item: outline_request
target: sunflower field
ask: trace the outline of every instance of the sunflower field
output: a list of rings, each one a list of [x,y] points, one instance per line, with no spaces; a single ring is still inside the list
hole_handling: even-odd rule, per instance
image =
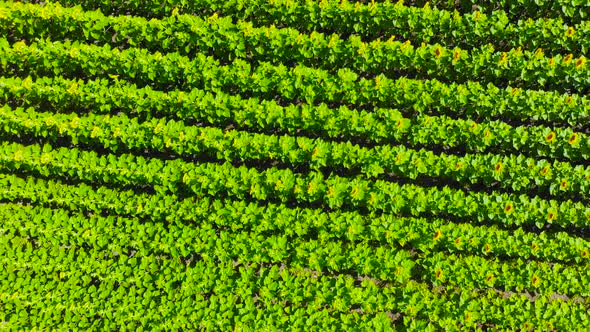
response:
[[[438,0],[428,1],[266,0],[32,0],[0,2],[0,329],[26,331],[196,331],[581,331],[590,329],[590,58],[590,2],[586,0]]]

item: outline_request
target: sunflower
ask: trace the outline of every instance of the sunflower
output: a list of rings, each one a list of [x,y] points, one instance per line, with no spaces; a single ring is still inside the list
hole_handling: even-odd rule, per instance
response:
[[[492,283],[494,280],[494,276],[495,275],[491,274],[487,276],[485,280],[486,283]]]
[[[543,50],[542,48],[538,48],[535,52],[534,55],[535,57],[539,57],[543,56]]]
[[[506,52],[502,52],[501,56],[498,62],[499,65],[502,65],[506,63],[507,62],[508,54]]]
[[[569,184],[567,181],[568,180],[562,180],[560,183],[560,188],[563,190],[567,189],[567,188]]]
[[[588,250],[584,249],[582,249],[580,254],[582,258],[586,258],[585,259],[589,257],[589,253]]]
[[[534,251],[538,250],[539,247],[537,243],[532,243],[531,246],[531,250]]]
[[[352,189],[351,194],[351,195],[353,198],[357,198],[358,195],[360,191],[358,187],[356,186]]]
[[[537,275],[533,275],[532,280],[531,278],[531,282],[534,287],[538,287],[540,283],[541,279]]]
[[[550,168],[549,166],[545,166],[540,172],[542,176],[546,176],[549,172]]]
[[[573,37],[574,33],[575,33],[575,29],[572,27],[568,27],[568,30],[567,28],[565,36],[569,38]]]
[[[508,205],[507,203],[504,209],[505,213],[508,214],[512,213],[514,211],[514,207],[512,203],[508,203]]]
[[[586,61],[586,58],[582,57],[578,58],[575,64],[576,69],[580,69],[581,68],[585,65]]]
[[[484,251],[485,253],[489,253],[492,249],[492,246],[491,245],[486,243],[484,246]]]
[[[436,268],[435,275],[436,279],[439,280],[443,278],[443,273],[442,269],[438,268],[437,270]]]
[[[563,61],[565,64],[569,64],[573,58],[573,53],[572,55],[571,53],[567,55],[563,60]]]
[[[554,141],[556,137],[556,133],[552,131],[553,132],[548,133],[545,138],[546,142],[550,143]]]
[[[408,40],[406,40],[400,47],[402,51],[404,51],[411,47],[411,42]]]
[[[503,171],[504,165],[500,162],[499,162],[495,164],[495,168],[494,169],[496,173],[501,173]]]
[[[436,58],[438,58],[442,57],[443,53],[443,49],[439,46],[436,46],[434,52]]]
[[[550,221],[552,221],[556,219],[557,215],[555,212],[549,212],[547,216],[547,219]]]
[[[461,51],[459,49],[455,49],[453,53],[453,61],[457,62],[458,61],[460,60],[461,56]]]
[[[436,241],[438,241],[442,236],[442,231],[439,229],[436,230],[433,240],[434,239]]]
[[[522,330],[526,331],[530,331],[534,327],[531,323],[527,321],[527,322],[524,323],[523,328]]]

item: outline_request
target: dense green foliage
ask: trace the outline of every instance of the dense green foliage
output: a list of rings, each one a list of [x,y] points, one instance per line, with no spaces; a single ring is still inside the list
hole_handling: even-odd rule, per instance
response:
[[[422,1],[270,0],[71,0],[36,1],[0,1],[0,328],[11,330],[52,330],[387,331],[477,330],[576,331],[590,326],[590,68],[590,4],[583,0]]]

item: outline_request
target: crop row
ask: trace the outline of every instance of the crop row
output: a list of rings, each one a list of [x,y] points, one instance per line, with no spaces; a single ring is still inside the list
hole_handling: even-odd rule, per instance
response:
[[[315,139],[299,136],[257,134],[236,130],[226,131],[220,128],[210,127],[186,126],[181,122],[156,118],[143,122],[122,114],[117,116],[103,115],[90,115],[80,117],[76,114],[63,114],[37,112],[33,109],[12,108],[5,106],[0,109],[0,130],[7,134],[50,138],[53,142],[59,137],[67,137],[74,144],[83,143],[92,147],[106,148],[114,151],[123,150],[160,152],[165,151],[188,157],[204,155],[224,161],[277,161],[295,166],[306,165],[315,170],[321,170],[325,167],[347,169],[351,172],[361,172],[371,179],[386,175],[412,179],[428,177],[491,186],[499,182],[499,187],[517,191],[548,190],[551,195],[567,198],[572,196],[590,198],[590,168],[562,163],[511,155],[469,154],[462,156],[444,154],[436,155],[432,151],[409,149],[403,146],[379,145],[371,148],[361,147],[352,144]]]
[[[588,149],[585,134],[566,129],[541,127],[514,127],[499,121],[479,123],[468,120],[452,119],[442,116],[419,115],[412,119],[403,117],[398,111],[391,109],[377,109],[373,112],[355,111],[343,106],[337,109],[328,108],[323,104],[317,107],[304,105],[282,107],[271,101],[260,101],[256,99],[244,99],[219,92],[215,94],[194,90],[188,93],[173,91],[167,94],[147,89],[138,89],[116,83],[108,88],[105,81],[80,82],[58,78],[33,81],[29,79],[0,78],[0,89],[5,103],[24,99],[24,103],[31,105],[49,105],[59,111],[76,109],[80,110],[91,109],[95,112],[108,112],[114,109],[142,116],[169,116],[173,114],[181,120],[205,121],[218,126],[232,123],[260,130],[277,129],[295,134],[300,130],[316,133],[320,132],[330,137],[361,138],[376,142],[395,142],[413,145],[437,145],[445,147],[455,147],[460,146],[468,151],[475,152],[492,148],[496,151],[510,152],[515,151],[526,154],[579,160],[585,157]]]
[[[564,55],[545,56],[541,50],[530,51],[519,48],[504,52],[496,52],[493,46],[487,45],[467,51],[457,48],[451,49],[436,44],[415,46],[408,41],[403,42],[394,40],[363,42],[360,37],[354,35],[345,40],[334,34],[329,37],[319,33],[303,34],[294,29],[264,28],[233,27],[231,17],[217,18],[205,25],[202,19],[191,25],[189,21],[184,23],[187,27],[181,31],[168,27],[181,25],[175,21],[159,27],[158,22],[147,23],[142,19],[134,25],[129,18],[121,17],[124,27],[112,29],[108,18],[103,22],[87,22],[82,29],[75,25],[62,24],[59,17],[38,27],[49,26],[44,30],[30,29],[26,19],[4,22],[0,22],[12,42],[23,39],[28,40],[43,37],[54,40],[66,38],[82,42],[99,40],[113,48],[110,44],[121,34],[122,42],[131,46],[143,46],[165,52],[174,51],[187,61],[191,61],[181,54],[199,55],[211,53],[224,61],[232,61],[236,58],[264,61],[274,64],[293,62],[302,65],[322,68],[334,72],[339,68],[349,68],[357,73],[376,75],[377,80],[387,76],[411,75],[460,82],[471,80],[522,88],[551,89],[562,92],[569,91],[584,94],[590,86],[590,65],[586,65],[587,60],[584,56]],[[10,64],[12,55],[6,48],[3,52]],[[40,41],[37,47],[44,49],[50,46]],[[78,35],[71,32],[81,30]],[[168,31],[166,35],[162,31]]]
[[[308,133],[319,133],[332,138],[365,139],[380,143],[401,143],[413,146],[438,146],[464,149],[468,152],[489,152],[518,153],[530,156],[541,156],[576,161],[586,159],[590,150],[587,135],[568,128],[552,128],[541,126],[512,126],[500,121],[478,123],[471,120],[453,119],[443,116],[418,115],[411,119],[394,109],[377,109],[373,112],[352,110],[344,106],[334,109],[322,104],[318,106],[302,105],[279,106],[275,101],[261,101],[255,98],[246,99],[220,92],[212,93],[194,89],[189,92],[175,91],[164,93],[146,88],[138,89],[118,81],[111,86],[104,80],[83,82],[58,78],[50,79],[42,78],[33,82],[30,78],[23,79],[0,78],[0,98],[7,103],[23,100],[26,105],[49,105],[58,111],[87,110],[104,113],[118,110],[131,114],[137,114],[143,117],[176,115],[177,119],[211,123],[218,126],[226,126],[231,123],[257,130],[271,131],[275,129],[291,133],[299,133],[300,129]]]
[[[374,4],[375,9],[367,10],[369,6],[343,8],[339,3],[297,3],[288,13],[284,12],[285,7],[267,2],[259,3],[257,14],[248,21],[231,22],[234,15],[221,18],[213,16],[206,19],[191,15],[175,15],[160,20],[126,16],[106,16],[98,11],[80,12],[79,8],[64,8],[58,3],[50,3],[43,6],[14,2],[0,3],[4,17],[0,19],[0,31],[13,37],[30,37],[59,39],[98,40],[102,42],[144,47],[165,51],[177,51],[188,54],[191,50],[209,47],[225,57],[230,54],[241,55],[248,50],[259,56],[268,50],[263,43],[271,43],[274,47],[282,45],[279,41],[294,40],[309,49],[311,43],[318,41],[318,30],[329,32],[359,35],[364,38],[400,38],[418,43],[439,43],[457,46],[467,49],[495,42],[502,41],[502,50],[520,47],[531,50],[539,48],[552,51],[586,54],[590,44],[584,36],[590,33],[590,25],[586,22],[570,27],[557,20],[520,21],[517,25],[510,23],[504,12],[493,12],[490,16],[479,13],[461,15],[443,10],[419,8],[388,2]],[[335,34],[330,39],[335,49],[343,41]],[[288,28],[274,29],[268,26],[273,24],[285,25],[299,29]],[[261,15],[260,10],[266,11],[269,15]],[[320,39],[330,37],[320,34]],[[307,34],[299,33],[302,28]]]
[[[238,11],[235,7],[228,8],[235,4],[229,1],[222,13],[253,22],[256,26],[269,26],[273,24],[303,29],[308,32],[315,31],[334,32],[340,34],[356,34],[365,39],[389,38],[393,36],[418,42],[450,44],[465,48],[470,48],[491,42],[498,46],[516,48],[521,46],[527,49],[541,48],[551,50],[585,54],[588,49],[588,42],[583,40],[583,36],[590,32],[588,22],[584,21],[569,28],[561,19],[551,19],[523,20],[513,23],[505,12],[501,10],[484,13],[478,11],[461,14],[457,12],[437,8],[408,6],[400,2],[373,2],[369,4],[352,3],[339,1],[308,2],[262,1],[249,1],[245,7]]]
[[[462,1],[459,5],[455,2],[444,0],[435,0],[431,3],[442,8],[452,9],[458,7],[467,12],[471,11],[474,7],[486,11],[502,9],[506,11],[512,20],[518,20],[524,17],[533,18],[562,18],[567,21],[575,22],[584,20],[589,18],[588,12],[590,4],[582,0],[505,0],[484,2],[473,0]],[[426,4],[429,0],[416,0],[415,4]]]
[[[193,1],[177,0],[166,0],[152,1],[148,4],[135,0],[121,0],[111,1],[83,0],[79,1],[67,0],[56,0],[64,6],[81,6],[86,10],[100,9],[104,13],[121,15],[130,14],[152,18],[157,17],[164,17],[172,14],[181,13],[200,15],[204,13],[220,12],[226,14],[251,19],[265,20],[265,17],[284,17],[301,15],[299,12],[312,11],[306,8],[333,8],[338,6],[344,10],[353,11],[356,16],[366,17],[366,13],[377,9],[383,10],[392,6],[388,1],[370,1],[355,2],[332,0],[316,1],[270,0],[272,1],[258,0],[245,2],[240,0],[197,0]],[[588,18],[587,4],[580,0],[524,0],[520,1],[504,0],[493,2],[484,2],[472,0],[464,1],[459,3],[445,0],[428,1],[424,0],[410,1],[414,6],[424,6],[427,11],[429,7],[427,2],[436,7],[447,10],[458,9],[462,12],[468,13],[473,11],[474,5],[484,12],[503,10],[507,11],[508,17],[514,21],[522,17],[537,18],[562,18],[567,21],[577,22]],[[379,23],[362,20],[358,24],[375,25]],[[316,19],[320,22],[326,24],[324,20]],[[264,25],[269,21],[262,21]],[[39,0],[33,0],[37,4]]]
[[[252,22],[257,26],[278,25],[292,27],[308,32],[317,31],[359,35],[364,39],[388,38],[393,36],[414,41],[418,43],[440,43],[444,45],[455,45],[466,49],[489,43],[506,48],[516,48],[521,46],[527,49],[541,48],[552,51],[579,53],[584,54],[588,51],[588,42],[583,40],[583,36],[590,32],[587,20],[568,27],[561,19],[544,18],[533,20],[521,20],[513,23],[505,12],[501,10],[484,13],[480,11],[461,13],[437,8],[408,6],[400,2],[373,2],[369,4],[352,3],[339,1],[309,2],[290,2],[288,6],[284,1],[250,1],[241,11],[223,10],[223,14]]]
[[[176,54],[153,54],[141,49],[129,49],[124,51],[110,50],[109,46],[75,45],[56,42],[27,46],[22,43],[15,44],[12,49],[6,43],[2,49],[7,52],[1,63],[5,75],[9,73],[19,74],[83,76],[87,78],[106,76],[134,79],[136,83],[168,90],[202,88],[208,90],[222,88],[229,91],[235,90],[272,99],[278,96],[287,100],[336,103],[346,103],[384,107],[412,108],[419,112],[430,110],[453,116],[464,114],[488,118],[499,116],[524,121],[528,119],[558,120],[577,124],[589,119],[590,103],[587,98],[575,95],[569,96],[555,93],[508,88],[500,89],[491,85],[483,86],[478,83],[456,84],[445,84],[435,80],[389,79],[381,75],[374,79],[365,79],[346,69],[339,70],[336,76],[321,70],[300,66],[290,68],[263,63],[254,69],[246,62],[237,59],[232,66],[219,66],[214,59],[202,56],[190,60]]]

